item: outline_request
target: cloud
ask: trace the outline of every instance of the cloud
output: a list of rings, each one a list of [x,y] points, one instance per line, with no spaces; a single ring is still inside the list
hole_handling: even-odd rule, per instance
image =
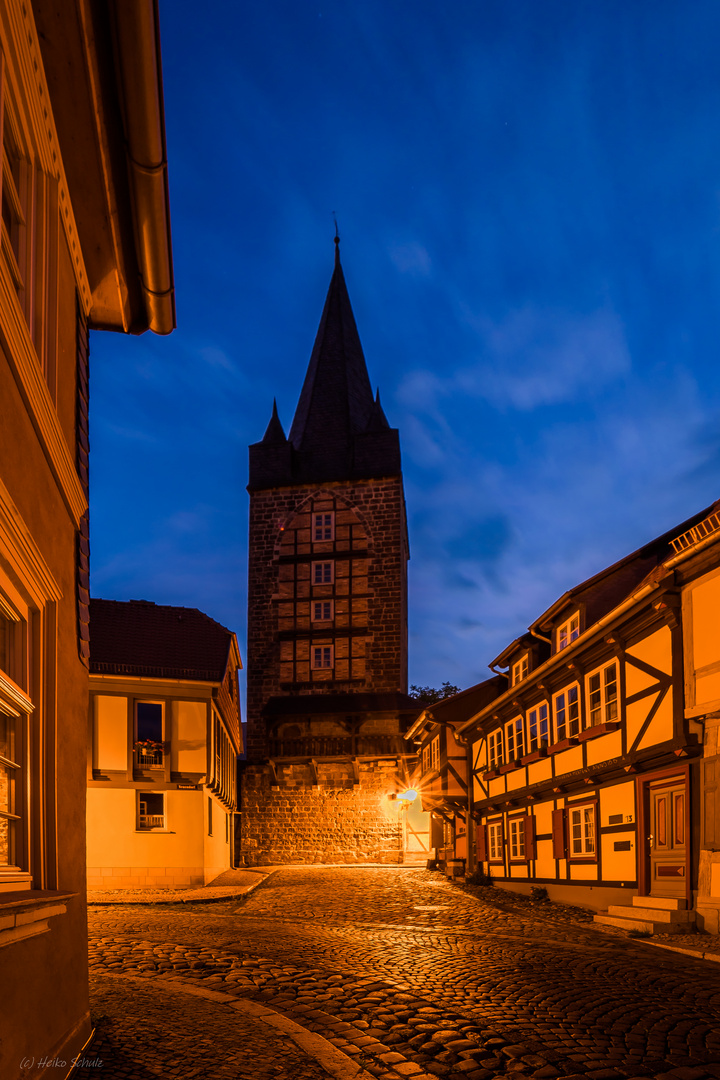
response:
[[[389,249],[389,255],[393,264],[400,273],[415,277],[428,278],[432,272],[432,261],[427,249],[419,242],[413,241],[411,242],[391,245]]]

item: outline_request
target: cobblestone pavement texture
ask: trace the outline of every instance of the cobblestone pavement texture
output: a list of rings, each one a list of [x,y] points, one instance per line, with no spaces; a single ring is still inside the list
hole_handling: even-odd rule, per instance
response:
[[[492,1080],[497,1077],[580,1078],[591,1080],[644,1077],[702,1080],[720,1076],[720,965],[662,949],[596,927],[589,914],[555,904],[528,901],[501,890],[451,884],[435,872],[393,868],[304,868],[278,870],[238,906],[237,901],[192,906],[110,907],[90,909],[91,963],[98,974],[117,972],[159,982],[172,978],[262,1003],[323,1036],[371,1074],[384,1078]],[[256,1056],[253,1077],[280,1076],[265,1048],[246,1045]],[[191,1045],[182,1071],[162,1073],[180,1079],[198,1075]],[[227,1045],[235,1048],[243,1041],[239,1035]]]

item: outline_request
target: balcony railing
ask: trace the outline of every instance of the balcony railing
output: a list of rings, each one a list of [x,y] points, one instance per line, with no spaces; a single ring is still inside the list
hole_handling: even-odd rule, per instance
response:
[[[163,828],[165,823],[164,815],[149,815],[139,814],[139,828]]]
[[[385,756],[412,753],[412,747],[400,736],[386,735],[358,735],[341,737],[309,736],[297,738],[270,738],[269,743],[269,755],[274,758],[289,757],[303,757],[376,756]]]
[[[154,749],[138,748],[136,751],[137,768],[164,769],[164,754],[162,749]]]

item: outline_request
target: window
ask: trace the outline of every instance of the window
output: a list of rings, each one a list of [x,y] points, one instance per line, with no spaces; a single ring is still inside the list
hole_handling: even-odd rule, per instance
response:
[[[334,513],[319,513],[313,514],[313,542],[330,541],[334,539]]]
[[[503,862],[503,826],[502,821],[488,822],[488,858],[490,862]]]
[[[490,734],[488,738],[488,757],[490,770],[498,766],[503,764],[503,741],[502,730],[498,729]]]
[[[8,269],[15,289],[21,300],[25,284],[26,259],[24,248],[26,236],[26,220],[25,209],[27,202],[26,185],[27,187],[26,167],[22,159],[13,130],[14,124],[7,108],[4,115],[3,132],[2,188],[2,230],[1,242],[3,258]]]
[[[440,763],[440,738],[438,734],[432,741],[430,746],[431,756],[431,767],[433,771],[439,769]]]
[[[0,685],[0,871],[27,871],[27,813],[26,796],[29,780],[29,766],[28,717],[33,708],[23,689],[27,684],[28,619],[20,614],[0,593],[0,672],[8,678],[4,685]],[[22,614],[29,616],[26,609]]]
[[[589,726],[594,726],[615,721],[618,717],[618,692],[617,663],[614,661],[588,676]]]
[[[517,717],[505,726],[507,755],[508,762],[522,757],[524,753],[524,738],[523,721],[522,717]]]
[[[208,836],[213,836],[213,806],[212,799],[209,795],[207,799],[208,813]]]
[[[159,702],[145,702],[139,701],[135,706],[136,739],[134,747],[136,758],[137,767],[143,769],[164,769],[163,718],[163,704]]]
[[[587,804],[577,807],[568,807],[570,858],[594,857],[596,852],[595,837],[595,804]]]
[[[313,646],[311,651],[312,653],[312,669],[331,669],[333,666],[333,650],[332,646]]]
[[[568,688],[555,696],[554,701],[555,725],[556,741],[561,741],[569,737],[578,736],[580,729],[579,694],[579,687],[575,685]]]
[[[314,601],[312,604],[313,615],[312,613],[312,621],[316,622],[323,621],[332,621],[333,617],[333,601]]]
[[[548,707],[547,703],[543,703],[529,711],[528,716],[529,736],[530,746],[529,744],[530,753],[541,747],[547,746],[549,742],[549,722]]]
[[[557,652],[566,647],[579,636],[579,612],[576,612],[563,624],[557,629]]]
[[[334,580],[334,564],[331,562],[314,562],[312,565],[312,583],[315,585],[332,584]]]
[[[213,708],[212,719],[212,745],[214,753],[214,770],[212,775],[208,778],[207,785],[216,797],[227,809],[234,810],[236,806],[236,767],[237,761],[236,752],[218,713]]]
[[[525,816],[509,818],[509,836],[510,858],[517,861],[525,861]]]
[[[138,795],[138,830],[165,829],[165,792],[144,792],[140,791]]]
[[[426,744],[422,750],[422,772],[423,774],[427,773],[430,769],[430,744]]]
[[[511,685],[514,686],[526,678],[527,678],[529,667],[529,656],[527,653],[512,665],[512,672]]]

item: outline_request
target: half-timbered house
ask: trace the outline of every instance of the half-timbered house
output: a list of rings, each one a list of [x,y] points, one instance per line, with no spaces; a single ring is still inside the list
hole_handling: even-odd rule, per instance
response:
[[[456,728],[470,748],[472,775],[471,805],[476,834],[475,859],[504,887],[527,892],[531,885],[544,885],[552,898],[609,912],[595,917],[627,927],[677,929],[695,920],[717,933],[720,892],[720,825],[717,794],[720,771],[717,732],[720,721],[720,634],[716,620],[720,595],[720,538],[715,505],[562,595],[495,663],[507,666],[508,688]]]

